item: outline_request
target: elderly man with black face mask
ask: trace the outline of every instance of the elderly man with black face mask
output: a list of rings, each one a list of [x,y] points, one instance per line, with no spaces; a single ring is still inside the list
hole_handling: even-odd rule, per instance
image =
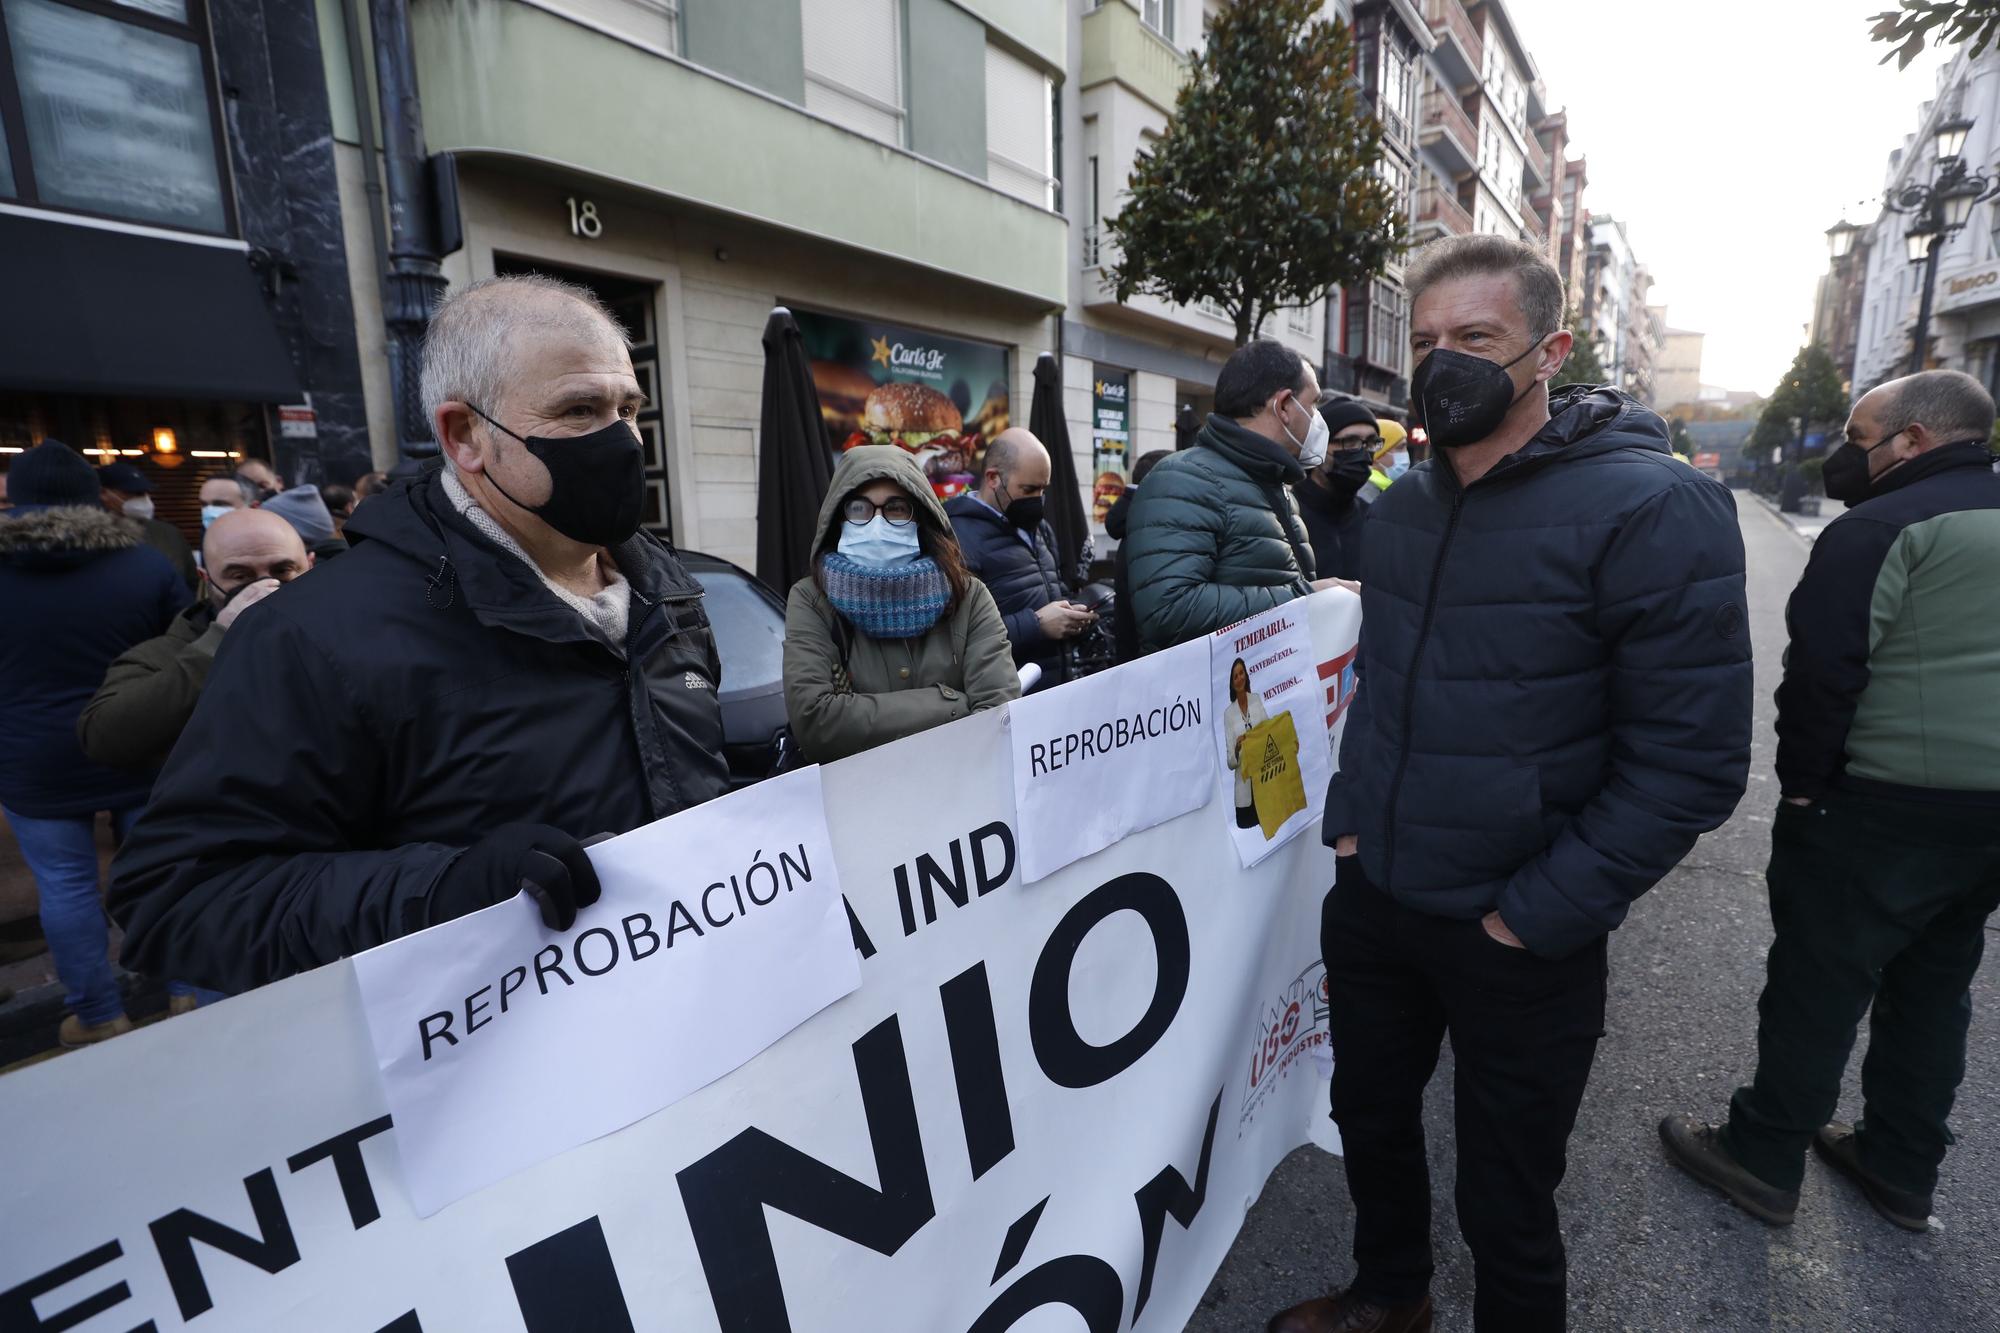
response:
[[[84,753],[97,762],[119,768],[155,769],[162,765],[192,716],[223,637],[244,611],[311,568],[314,561],[295,529],[280,516],[260,509],[236,509],[211,523],[203,539],[202,597],[173,621],[166,633],[135,645],[112,663],[97,693],[85,707],[76,727]]]
[[[1474,1259],[1476,1329],[1559,1330],[1566,1326],[1566,1265],[1554,1197],[1605,1016],[1607,940],[1631,905],[1732,812],[1748,781],[1752,679],[1741,539],[1729,491],[1671,456],[1662,418],[1613,388],[1547,389],[1570,348],[1560,277],[1540,250],[1511,238],[1449,237],[1419,250],[1406,274],[1416,368],[1410,395],[1436,450],[1371,505],[1359,572],[1364,614],[1358,685],[1322,827],[1338,858],[1321,925],[1334,1060],[1332,1097],[1355,1214],[1355,1274],[1347,1289],[1282,1312],[1273,1333],[1398,1333],[1431,1328],[1431,1207],[1422,1099],[1447,1033],[1455,1058],[1457,1218]]]
[[[582,839],[628,830],[706,801],[726,790],[715,648],[697,584],[670,547],[639,530],[644,470],[634,416],[644,400],[621,329],[590,292],[543,277],[499,277],[459,290],[435,311],[423,354],[422,393],[446,463],[360,508],[346,530],[354,548],[237,625],[131,839],[113,866],[112,911],[126,929],[126,965],[236,992],[529,892],[553,929],[567,929],[600,892]]]

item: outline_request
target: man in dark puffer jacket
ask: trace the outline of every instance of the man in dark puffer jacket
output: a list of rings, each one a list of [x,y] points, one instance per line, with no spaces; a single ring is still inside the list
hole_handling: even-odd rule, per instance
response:
[[[1042,666],[1042,688],[1067,680],[1066,643],[1096,621],[1095,613],[1068,599],[1052,526],[1044,518],[1045,497],[1053,468],[1046,447],[1028,430],[1016,427],[1000,433],[987,452],[981,488],[954,498],[945,506],[969,570],[987,586],[1006,624],[1017,668],[1033,662]]]
[[[1189,449],[1173,454],[1152,470],[1131,509],[1125,548],[1141,649],[1150,652],[1199,637],[1302,596],[1317,587],[1311,542],[1290,489],[1306,478],[1299,456],[1316,437],[1318,455],[1308,455],[1308,466],[1316,466],[1325,456],[1325,422],[1314,411],[1321,391],[1312,367],[1287,346],[1272,340],[1255,340],[1238,349],[1223,367],[1216,384],[1215,409]]]
[[[1729,491],[1671,456],[1660,417],[1614,389],[1546,389],[1570,349],[1560,277],[1536,248],[1484,234],[1449,238],[1420,251],[1407,275],[1417,367],[1411,393],[1438,454],[1406,475],[1373,505],[1362,561],[1362,679],[1326,804],[1324,834],[1340,855],[1322,926],[1335,1065],[1332,1101],[1356,1213],[1356,1277],[1346,1292],[1283,1312],[1270,1326],[1285,1333],[1429,1327],[1431,1258],[1422,1097],[1447,1032],[1455,1054],[1457,1216],[1476,1263],[1476,1327],[1559,1331],[1566,1322],[1566,1264],[1553,1198],[1605,1015],[1607,939],[1632,904],[1733,811],[1748,779],[1752,681],[1741,540]]]

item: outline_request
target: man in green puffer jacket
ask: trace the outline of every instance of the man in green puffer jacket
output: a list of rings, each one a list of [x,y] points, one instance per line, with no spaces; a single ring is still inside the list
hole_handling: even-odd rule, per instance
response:
[[[1255,340],[1238,349],[1223,367],[1216,384],[1216,409],[1189,448],[1158,463],[1132,505],[1125,547],[1141,650],[1154,651],[1199,637],[1333,583],[1317,581],[1310,541],[1290,489],[1325,457],[1326,427],[1315,408],[1321,392],[1313,368],[1298,353],[1273,340]]]

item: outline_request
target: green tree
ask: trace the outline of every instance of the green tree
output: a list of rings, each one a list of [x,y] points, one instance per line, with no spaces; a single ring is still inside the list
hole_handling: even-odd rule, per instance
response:
[[[1107,227],[1120,255],[1108,275],[1120,302],[1142,292],[1185,305],[1211,299],[1231,315],[1238,346],[1256,337],[1273,310],[1313,304],[1335,288],[1366,282],[1404,247],[1403,206],[1379,173],[1380,126],[1359,101],[1351,34],[1344,23],[1319,20],[1320,0],[1228,0],[1212,15],[1204,50],[1195,58],[1162,138],[1134,167],[1126,207]]]
[[[1572,348],[1562,367],[1550,382],[1551,390],[1576,383],[1593,386],[1607,383],[1609,378],[1603,367],[1593,338],[1588,331],[1579,329],[1580,320],[1572,306],[1564,315],[1563,327],[1572,331],[1574,336]]]
[[[1844,421],[1849,409],[1848,397],[1833,359],[1821,345],[1812,344],[1801,349],[1767,401],[1759,419],[1760,432],[1766,422],[1774,419],[1788,424],[1798,423],[1800,434],[1809,432],[1813,425]]]
[[[1891,46],[1881,63],[1896,59],[1900,69],[1906,69],[1930,40],[1939,45],[1970,43],[1969,55],[1975,58],[2000,35],[2000,0],[1900,0],[1901,8],[1871,15],[1871,39]]]

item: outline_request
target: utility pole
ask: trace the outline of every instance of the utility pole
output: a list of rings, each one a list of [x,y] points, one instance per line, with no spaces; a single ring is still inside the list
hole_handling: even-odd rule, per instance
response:
[[[440,452],[422,405],[420,386],[421,352],[430,314],[447,286],[440,263],[437,217],[428,171],[421,107],[409,27],[407,0],[371,0],[370,8],[382,126],[388,217],[388,267],[383,286],[385,323],[399,450],[406,458],[421,459]]]

